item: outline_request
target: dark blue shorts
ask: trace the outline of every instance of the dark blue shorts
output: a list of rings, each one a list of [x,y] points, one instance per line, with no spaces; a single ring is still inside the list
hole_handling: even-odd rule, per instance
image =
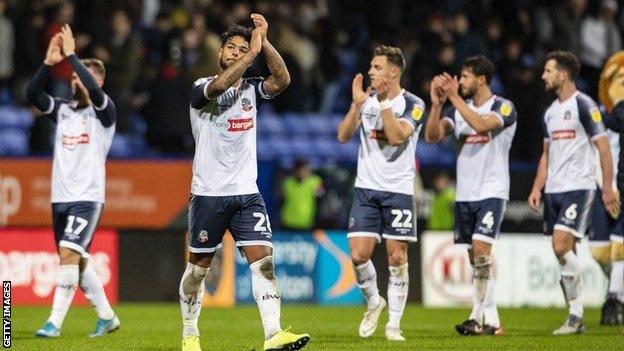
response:
[[[545,235],[552,235],[554,230],[561,230],[569,233],[581,240],[588,227],[596,191],[594,190],[578,190],[559,193],[548,193],[544,195],[544,217]]]
[[[101,215],[103,207],[103,203],[83,201],[84,202],[52,203],[52,215],[55,240],[58,247],[65,247],[73,250],[79,253],[85,258],[89,257],[89,252],[93,237]]]
[[[602,193],[599,188],[596,192],[592,213],[591,222],[589,229],[589,236],[590,246],[597,246],[610,244],[611,239],[610,238],[612,235],[617,236],[617,235],[622,236],[620,219],[613,219],[604,207],[604,204],[602,200]]]
[[[195,253],[213,253],[222,246],[222,239],[226,229],[231,233],[238,247],[245,246],[262,245],[272,247],[272,232],[264,200],[259,193],[245,195],[231,196],[207,196],[191,195],[189,203],[188,221],[189,231],[189,251]]]
[[[506,200],[495,198],[490,198],[478,201],[455,202],[455,227],[454,240],[455,244],[471,246],[472,240],[478,240],[494,244],[500,232],[500,227],[503,219],[506,206]]]
[[[413,196],[405,194],[372,190],[360,188],[355,188],[353,202],[351,209],[349,222],[348,237],[375,237],[381,243],[381,238],[413,242],[417,241],[416,226],[416,217],[413,208]]]

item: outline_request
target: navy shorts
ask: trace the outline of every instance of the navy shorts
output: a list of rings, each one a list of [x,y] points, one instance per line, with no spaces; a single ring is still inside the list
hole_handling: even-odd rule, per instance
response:
[[[52,203],[52,215],[55,240],[57,247],[63,247],[71,249],[81,254],[82,258],[88,258],[91,243],[103,209],[103,204],[98,202],[80,201],[82,202]]]
[[[591,215],[596,190],[577,190],[568,192],[556,193],[548,193],[544,195],[544,219],[545,235],[552,235],[554,230],[559,230],[567,232],[571,234],[578,239],[582,238],[587,229]]]
[[[477,201],[455,202],[455,227],[454,240],[455,244],[472,246],[472,239],[494,244],[500,232],[500,227],[503,219],[506,206],[506,200],[497,198],[490,198]]]
[[[602,193],[600,189],[597,189],[593,207],[591,221],[589,228],[589,242],[590,246],[610,245],[611,236],[622,236],[621,225],[621,221],[618,219],[613,219],[604,207],[604,204],[602,200]]]
[[[246,246],[261,245],[272,247],[272,232],[264,200],[259,193],[245,195],[231,196],[207,196],[191,195],[189,203],[188,221],[189,231],[189,251],[195,253],[213,253],[222,246],[222,239],[226,229],[231,233],[238,247]]]
[[[413,242],[417,241],[416,226],[416,218],[413,206],[413,196],[405,194],[372,190],[371,189],[355,188],[353,202],[350,213],[348,237],[375,237],[381,243],[381,238]]]

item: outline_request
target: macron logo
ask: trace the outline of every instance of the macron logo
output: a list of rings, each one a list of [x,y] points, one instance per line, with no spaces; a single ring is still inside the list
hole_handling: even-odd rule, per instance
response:
[[[230,132],[240,132],[249,130],[253,128],[254,127],[252,118],[244,118],[242,119],[232,119],[228,120],[229,125],[228,130]]]
[[[77,136],[73,136],[63,135],[63,137],[62,142],[64,146],[73,146],[79,144],[88,144],[90,139],[88,133],[84,133],[82,134]]]

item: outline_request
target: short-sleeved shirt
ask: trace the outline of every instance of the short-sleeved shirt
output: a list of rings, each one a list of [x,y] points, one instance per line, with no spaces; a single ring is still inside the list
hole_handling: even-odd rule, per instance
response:
[[[257,157],[256,152],[257,94],[266,99],[271,97],[264,92],[262,85],[263,79],[258,77],[241,79],[239,85],[235,87],[231,87],[215,99],[208,99],[202,107],[190,105],[190,118],[192,130],[196,145],[193,169],[191,192],[196,195],[207,196],[231,196],[258,193],[257,180]],[[201,78],[194,83],[194,88],[204,93],[208,85],[216,76]]]
[[[43,115],[49,115],[56,124],[52,177],[51,203],[59,203],[87,201],[105,203],[105,183],[106,173],[105,164],[115,131],[115,123],[105,128],[97,114],[114,114],[115,106],[112,100],[106,94],[101,108],[91,105],[79,108],[76,102],[50,97],[51,101],[49,109]]]
[[[607,136],[601,113],[593,100],[587,95],[577,91],[569,98],[564,101],[555,100],[544,113],[543,122],[545,141],[549,143],[548,167],[548,174],[545,189],[545,193],[557,193],[581,190],[596,190],[596,181],[594,156],[591,143],[600,137]]]
[[[400,145],[391,146],[384,132],[380,104],[375,95],[371,95],[362,106],[360,111],[361,115],[360,142],[358,157],[357,175],[354,187],[381,191],[414,195],[413,183],[415,176],[415,151],[419,132],[422,126],[422,119],[425,108],[423,100],[408,91],[403,91],[390,101],[393,114],[395,118],[407,120],[414,128],[412,135]]]
[[[509,153],[516,128],[517,113],[512,101],[493,95],[490,99],[480,106],[476,107],[471,99],[467,101],[468,107],[482,116],[492,113],[503,122],[503,128],[479,134],[468,124],[456,108],[452,107],[445,112],[443,119],[447,120],[453,127],[455,137],[457,141],[457,162],[456,166],[457,178],[456,201],[466,202],[479,201],[490,198],[509,199]]]

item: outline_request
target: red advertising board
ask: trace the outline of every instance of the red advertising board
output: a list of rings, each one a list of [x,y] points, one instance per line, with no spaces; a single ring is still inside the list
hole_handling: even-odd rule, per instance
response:
[[[5,228],[0,230],[0,280],[5,281],[9,279],[12,283],[12,295],[13,303],[17,305],[51,305],[53,298],[59,264],[53,233],[51,229],[17,229]],[[105,229],[96,231],[90,253],[89,263],[95,270],[102,282],[108,298],[113,305],[118,299],[118,233],[114,230]],[[88,303],[82,292],[79,288],[73,302],[75,304],[84,305]]]

